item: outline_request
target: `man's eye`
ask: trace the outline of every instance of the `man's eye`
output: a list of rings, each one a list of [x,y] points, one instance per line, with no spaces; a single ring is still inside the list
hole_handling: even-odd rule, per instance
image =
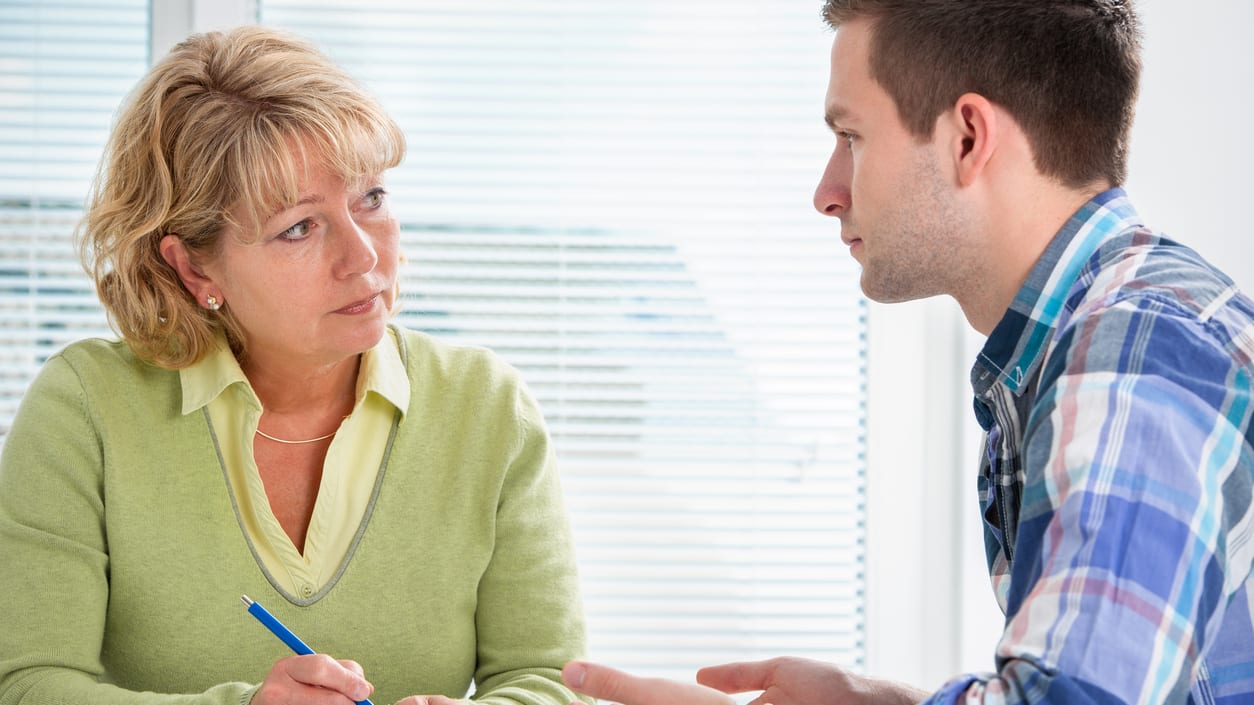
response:
[[[845,142],[848,146],[852,147],[856,138],[856,136],[849,132],[843,131],[836,132],[838,140]]]

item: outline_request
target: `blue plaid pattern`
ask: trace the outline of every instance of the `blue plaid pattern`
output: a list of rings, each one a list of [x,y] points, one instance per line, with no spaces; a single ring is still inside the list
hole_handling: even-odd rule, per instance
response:
[[[1058,233],[979,355],[971,376],[977,418],[987,434],[978,482],[990,576],[1007,622],[996,652],[996,673],[962,675],[944,686],[927,703],[1254,704],[1254,410],[1254,304],[1227,278],[1190,249],[1146,229],[1122,189],[1111,189],[1087,203]]]

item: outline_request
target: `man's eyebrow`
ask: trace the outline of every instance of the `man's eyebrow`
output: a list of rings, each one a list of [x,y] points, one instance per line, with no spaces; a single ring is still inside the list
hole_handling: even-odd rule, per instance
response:
[[[840,106],[833,105],[826,108],[824,119],[828,127],[835,130],[837,124],[845,121],[848,117],[848,111]]]

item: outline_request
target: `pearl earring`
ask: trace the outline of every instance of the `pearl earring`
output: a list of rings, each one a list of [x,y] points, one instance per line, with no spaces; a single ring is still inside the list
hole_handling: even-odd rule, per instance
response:
[[[211,310],[216,311],[221,308],[221,304],[218,300],[215,295],[208,295],[206,298],[206,306]]]

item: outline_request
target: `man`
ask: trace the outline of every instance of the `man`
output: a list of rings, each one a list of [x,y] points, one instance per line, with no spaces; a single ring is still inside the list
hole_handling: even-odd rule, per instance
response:
[[[1254,304],[1195,252],[1148,231],[1121,189],[1140,70],[1138,24],[1126,0],[827,0],[824,17],[836,30],[826,111],[838,142],[814,197],[819,212],[841,219],[841,238],[862,267],[861,286],[868,297],[886,303],[943,294],[955,297],[972,327],[989,337],[971,372],[977,418],[987,433],[979,484],[990,576],[1006,621],[992,674],[957,676],[933,695],[812,661],[785,659],[713,667],[697,674],[703,686],[639,678],[592,663],[568,663],[563,676],[576,691],[633,705],[723,705],[732,701],[723,692],[765,691],[753,703],[828,705],[859,703],[1254,703],[1254,509],[1251,486],[1254,481]]]

